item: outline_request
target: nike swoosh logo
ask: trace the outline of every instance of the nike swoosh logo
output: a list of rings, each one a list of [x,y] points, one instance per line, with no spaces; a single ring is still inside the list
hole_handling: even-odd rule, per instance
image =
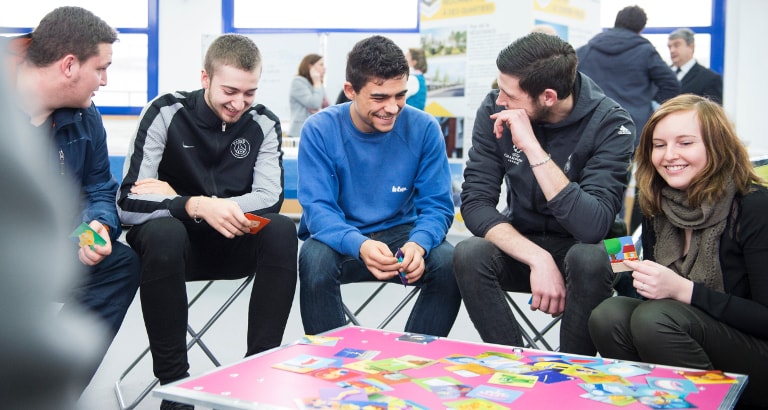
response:
[[[193,148],[196,146],[192,145],[187,145],[184,143],[182,143],[182,147],[185,148]]]

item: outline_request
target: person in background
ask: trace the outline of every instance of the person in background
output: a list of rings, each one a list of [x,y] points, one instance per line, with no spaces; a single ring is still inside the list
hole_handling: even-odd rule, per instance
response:
[[[139,285],[139,260],[134,251],[119,241],[121,227],[114,201],[118,185],[110,170],[105,129],[99,112],[92,101],[95,92],[107,83],[107,70],[112,62],[112,45],[119,39],[116,30],[90,11],[79,7],[59,7],[46,14],[32,33],[11,40],[16,62],[12,66],[17,106],[29,129],[29,135],[40,135],[46,138],[48,152],[33,152],[45,158],[61,184],[74,183],[78,190],[79,209],[70,218],[71,231],[83,223],[90,227],[95,240],[102,239],[103,245],[73,242],[71,246],[71,257],[79,259],[83,273],[65,301],[61,315],[80,314],[83,309],[96,315],[106,327],[107,333],[99,354],[101,360],[119,329]],[[95,362],[83,378],[71,381],[75,396],[81,395],[98,368],[99,362]]]
[[[420,48],[410,48],[406,53],[406,58],[410,68],[410,72],[407,85],[408,89],[406,96],[406,104],[410,105],[421,110],[425,109],[427,94],[427,87],[424,74],[427,72],[428,66],[424,51]]]
[[[297,239],[294,221],[279,213],[283,200],[283,176],[280,121],[269,109],[254,102],[262,71],[262,61],[259,49],[247,36],[226,33],[214,40],[207,50],[201,75],[202,89],[188,92],[182,91],[158,96],[144,108],[125,162],[123,180],[117,200],[121,221],[132,226],[125,237],[141,258],[141,305],[153,360],[153,371],[163,385],[188,376],[186,333],[188,319],[186,281],[241,278],[254,274],[249,310],[246,357],[280,345],[294,296],[297,274]],[[269,219],[259,232],[251,233],[252,224],[245,212]],[[192,406],[162,400],[161,409],[191,409]]]
[[[308,54],[302,60],[299,65],[297,74],[292,81],[289,95],[289,99],[291,114],[291,122],[289,130],[289,136],[296,138],[300,138],[302,126],[308,117],[329,105],[326,95],[324,84],[324,78],[326,71],[325,65],[323,57],[317,54]]]
[[[367,281],[383,281],[420,287],[420,292],[405,327],[407,332],[447,337],[462,302],[452,273],[451,260],[453,247],[444,239],[455,215],[451,194],[451,179],[443,136],[434,117],[405,103],[409,66],[402,51],[391,39],[375,35],[358,42],[348,54],[344,89],[351,102],[329,107],[308,119],[302,132],[298,155],[298,199],[303,209],[298,232],[303,242],[299,257],[300,295],[302,321],[306,334],[317,334],[343,325],[347,322],[342,303],[340,284]]]
[[[755,174],[746,150],[720,105],[700,96],[684,94],[661,105],[651,118],[643,131],[636,157],[638,182],[643,219],[642,226],[643,261],[624,261],[632,271],[633,284],[642,299],[617,296],[601,303],[593,312],[589,320],[589,331],[602,357],[700,369],[715,369],[749,375],[749,381],[738,405],[768,407],[768,398],[763,390],[768,384],[768,273],[765,268],[768,252],[768,191],[763,180]]]
[[[681,92],[694,94],[707,97],[716,102],[722,104],[723,84],[723,80],[721,75],[699,64],[694,58],[694,34],[692,30],[687,28],[681,28],[674,31],[669,35],[668,42],[668,46],[672,63],[672,69],[676,74],[681,83]]]
[[[619,209],[628,180],[635,128],[628,113],[604,94],[590,78],[578,72],[576,54],[572,46],[557,36],[541,33],[529,33],[499,52],[497,59],[499,89],[490,92],[478,108],[461,193],[461,211],[466,227],[475,235],[456,244],[453,261],[456,278],[469,316],[484,342],[518,346],[523,344],[521,329],[505,297],[507,291],[532,292],[531,309],[563,316],[560,332],[560,348],[563,352],[592,355],[596,352],[587,332],[587,320],[592,309],[612,294],[613,274],[605,247],[598,243],[605,238]],[[506,181],[506,208],[502,213],[497,209],[502,185]]]
[[[653,100],[661,103],[680,93],[680,85],[676,78],[652,44],[640,34],[647,24],[647,16],[644,10],[638,6],[628,6],[619,11],[616,16],[614,27],[598,34],[577,50],[578,70],[592,79],[608,96],[616,101],[630,113],[637,129],[641,130],[653,111]],[[637,146],[639,134],[634,142]]]

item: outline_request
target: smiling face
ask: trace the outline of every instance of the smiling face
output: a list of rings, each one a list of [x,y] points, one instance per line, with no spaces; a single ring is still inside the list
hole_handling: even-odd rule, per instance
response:
[[[670,187],[683,191],[688,188],[693,180],[705,167],[707,163],[707,154],[700,127],[697,113],[692,110],[671,113],[658,122],[653,132],[651,160],[657,172]]]
[[[384,80],[376,79],[369,81],[361,88],[359,92],[355,92],[351,84],[347,81],[344,86],[346,94],[351,97],[352,103],[350,107],[351,118],[356,128],[362,132],[389,132],[394,126],[395,122],[405,103],[405,98],[407,90],[407,80],[406,75],[398,78]]]
[[[549,112],[549,108],[531,96],[520,88],[518,77],[500,73],[497,80],[500,92],[496,102],[497,105],[503,106],[507,109],[520,109],[524,110],[532,122],[543,121]]]
[[[72,80],[71,80],[68,94],[71,102],[65,106],[86,108],[90,107],[93,97],[100,87],[107,85],[107,68],[112,64],[112,44],[108,43],[101,43],[98,47],[98,54],[82,62],[78,62],[74,56],[65,57],[65,59],[71,59]]]
[[[222,121],[229,123],[237,122],[246,110],[253,104],[261,73],[261,68],[259,67],[252,71],[246,71],[227,65],[221,65],[216,67],[214,75],[209,76],[204,69],[201,78],[202,84],[205,91],[205,99],[208,105]]]

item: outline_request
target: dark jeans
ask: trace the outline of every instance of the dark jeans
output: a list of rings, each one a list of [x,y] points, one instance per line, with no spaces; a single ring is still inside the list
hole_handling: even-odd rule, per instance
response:
[[[296,259],[298,242],[294,223],[287,217],[277,214],[266,214],[271,222],[257,234],[227,239],[205,224],[185,223],[173,218],[158,218],[130,228],[126,238],[140,256],[142,269],[140,295],[144,320],[149,340],[155,376],[164,384],[185,377],[189,368],[186,347],[186,328],[188,320],[186,281],[243,278],[255,272],[249,307],[246,357],[280,345],[294,296],[297,277]]]
[[[758,406],[768,407],[768,396],[762,391],[768,384],[768,341],[746,334],[719,321],[696,307],[670,299],[646,300],[624,297],[615,297],[601,303],[593,312],[589,322],[589,330],[602,357],[700,369],[713,369],[749,375],[749,379],[745,390],[739,401],[740,406]]]
[[[456,245],[453,262],[455,274],[468,314],[484,342],[516,346],[523,345],[521,329],[505,297],[506,291],[531,292],[529,266],[514,259],[483,238],[470,237]],[[550,253],[564,276],[566,291],[566,301],[560,331],[560,349],[564,352],[587,355],[593,355],[597,352],[587,332],[587,322],[592,309],[612,294],[613,273],[608,260],[607,252],[603,244],[592,245],[580,244],[571,238],[532,235],[528,238]]]
[[[95,266],[85,266],[83,279],[73,290],[71,298],[62,308],[61,314],[79,314],[82,308],[94,313],[96,317],[102,321],[106,328],[106,338],[102,351],[99,352],[101,357],[105,355],[111,342],[115,337],[134,298],[139,285],[140,271],[140,264],[138,256],[131,248],[120,242],[112,242],[112,253]],[[83,383],[81,392],[85,389],[98,368],[100,360],[90,371]]]
[[[299,259],[300,293],[301,313],[305,334],[318,334],[345,325],[347,321],[342,305],[340,286],[343,284],[378,280],[359,259],[348,255],[342,255],[320,241],[309,239],[302,244]],[[419,295],[406,324],[404,331],[438,336],[447,336],[454,322],[461,304],[461,297],[452,272],[451,261],[453,249],[451,244],[445,241],[437,247],[432,249],[425,260],[425,271],[422,277],[412,285],[420,288]],[[368,236],[387,244],[393,252],[407,241],[413,225],[403,225]],[[395,277],[390,282],[400,284],[399,278]]]

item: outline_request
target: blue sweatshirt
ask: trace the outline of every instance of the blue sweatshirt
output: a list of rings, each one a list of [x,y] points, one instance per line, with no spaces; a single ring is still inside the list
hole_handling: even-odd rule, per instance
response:
[[[360,247],[370,234],[408,223],[415,224],[407,240],[417,243],[428,253],[442,242],[453,220],[454,210],[451,193],[451,179],[443,136],[433,116],[405,104],[390,133],[363,133],[356,129],[350,118],[350,103],[331,106],[309,118],[303,128],[298,157],[298,198],[303,210],[298,232],[300,240],[311,238],[321,241],[340,253],[358,258]]]

